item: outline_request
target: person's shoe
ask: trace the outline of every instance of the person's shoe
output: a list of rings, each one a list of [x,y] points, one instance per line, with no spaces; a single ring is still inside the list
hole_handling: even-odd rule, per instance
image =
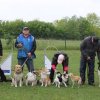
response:
[[[95,86],[95,84],[93,83],[89,83],[90,86]]]

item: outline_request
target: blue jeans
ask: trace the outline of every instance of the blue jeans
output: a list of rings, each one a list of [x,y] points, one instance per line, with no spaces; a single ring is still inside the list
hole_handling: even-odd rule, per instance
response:
[[[33,72],[34,70],[34,68],[33,59],[31,59],[29,58],[26,62],[27,67],[29,72]],[[27,58],[18,58],[18,64],[22,66]],[[23,68],[22,67],[22,69],[23,69]]]

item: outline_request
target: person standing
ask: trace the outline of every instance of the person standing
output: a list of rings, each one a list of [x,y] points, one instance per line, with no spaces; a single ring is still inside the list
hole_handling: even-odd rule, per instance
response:
[[[52,61],[52,65],[50,73],[50,78],[51,82],[53,82],[55,70],[56,70],[56,66],[59,64],[62,64],[64,73],[68,73],[68,59],[69,59],[67,54],[60,52],[56,52],[58,53],[54,54]]]
[[[82,79],[82,84],[86,83],[85,82],[85,77],[86,67],[88,64],[87,70],[88,68],[87,72],[88,70],[88,84],[94,86],[95,85],[94,82],[94,74],[95,60],[96,53],[98,49],[98,46],[99,38],[94,36],[88,36],[90,37],[86,37],[82,42],[80,46],[81,55],[80,66],[80,75]]]
[[[35,55],[36,45],[36,41],[34,36],[32,36],[28,27],[24,27],[21,34],[17,37],[15,44],[15,46],[18,50],[18,54],[17,59],[18,57],[18,63],[19,65],[23,65],[24,63],[25,62],[28,68],[29,73],[30,72],[33,72],[34,70],[34,68],[33,59],[37,57]]]

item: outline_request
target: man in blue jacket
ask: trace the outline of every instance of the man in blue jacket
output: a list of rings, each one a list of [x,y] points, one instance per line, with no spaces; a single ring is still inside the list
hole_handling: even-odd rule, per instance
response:
[[[34,70],[34,68],[33,59],[36,58],[35,53],[34,53],[36,49],[36,41],[34,37],[34,36],[31,35],[28,27],[24,27],[21,34],[17,37],[15,44],[15,47],[18,48],[18,57],[17,55],[18,60],[18,64],[23,65],[24,63],[25,62],[28,68],[29,73],[30,72],[33,72]]]

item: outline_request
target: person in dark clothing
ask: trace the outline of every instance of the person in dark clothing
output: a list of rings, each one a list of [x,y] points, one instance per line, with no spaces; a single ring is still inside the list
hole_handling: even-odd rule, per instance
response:
[[[22,32],[17,38],[15,43],[15,47],[18,48],[18,57],[17,55],[18,60],[18,64],[22,66],[24,63],[25,61],[27,66],[28,67],[28,71],[31,72],[35,71],[34,70],[33,59],[37,57],[35,55],[36,45],[36,41],[34,37],[34,36],[31,35],[28,27],[24,27]]]
[[[88,84],[90,85],[94,85],[94,69],[95,65],[93,64],[95,64],[95,60],[96,52],[98,52],[98,44],[99,38],[94,36],[88,36],[90,37],[86,37],[82,42],[80,46],[81,55],[80,66],[80,75],[82,79],[82,84],[86,83],[85,82],[85,77],[86,67],[88,63]],[[99,53],[98,54],[99,56]]]
[[[0,82],[6,81],[6,75],[5,77],[4,73],[0,67]],[[3,56],[3,51],[1,39],[0,40],[0,59],[1,61],[1,57]]]
[[[63,68],[63,71],[66,73],[68,73],[68,55],[64,53],[59,52],[55,54],[54,55],[52,61],[52,65],[50,73],[50,79],[52,83],[54,78],[54,73],[56,69],[57,64],[62,64]]]

